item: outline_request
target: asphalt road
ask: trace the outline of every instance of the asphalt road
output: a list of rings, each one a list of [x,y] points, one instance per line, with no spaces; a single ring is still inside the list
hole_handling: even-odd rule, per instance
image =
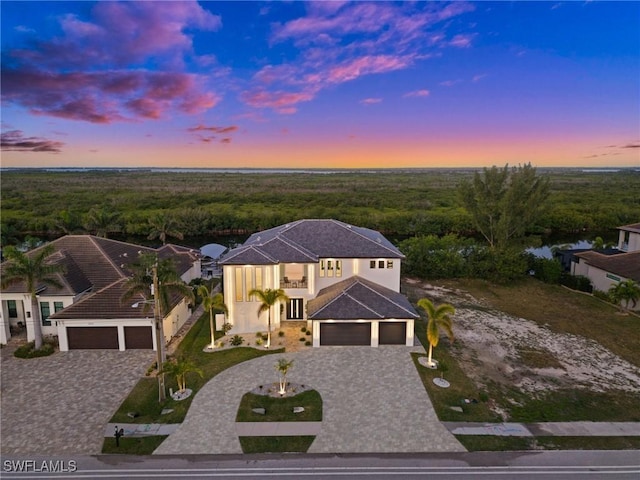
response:
[[[369,478],[374,479],[429,478],[464,479],[481,478],[549,480],[554,479],[640,479],[640,451],[547,451],[525,452],[489,452],[418,454],[286,455],[228,455],[152,456],[142,457],[113,455],[38,457],[2,456],[1,479],[83,478],[100,479],[114,478],[141,479],[167,478],[264,479],[281,478],[346,479]]]

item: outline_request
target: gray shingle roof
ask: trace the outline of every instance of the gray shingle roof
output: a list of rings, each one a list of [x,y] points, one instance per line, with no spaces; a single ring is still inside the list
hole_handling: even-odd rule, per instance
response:
[[[252,261],[245,261],[246,248],[251,247],[265,255],[263,264],[278,263],[315,263],[321,258],[404,258],[401,252],[379,232],[369,229],[350,225],[336,220],[326,219],[305,219],[283,225],[251,235],[242,246],[232,250],[223,257],[221,264],[260,264],[257,257],[252,257]]]
[[[627,253],[622,253],[615,255],[606,255],[593,251],[582,252],[575,255],[584,260],[589,264],[595,267],[614,274],[640,282],[640,251],[636,251]]]
[[[308,318],[314,320],[332,319],[337,320],[370,319],[394,319],[418,318],[419,316],[406,297],[402,294],[360,277],[354,276],[325,288],[320,291],[315,299],[308,301]]]
[[[636,224],[632,224],[619,227],[619,230],[627,231],[636,233],[640,233],[640,223],[634,223]]]

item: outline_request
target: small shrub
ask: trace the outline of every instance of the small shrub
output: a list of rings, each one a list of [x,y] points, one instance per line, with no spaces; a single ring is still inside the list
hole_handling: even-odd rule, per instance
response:
[[[279,331],[278,335],[279,337],[283,337],[285,336],[285,332],[281,330],[282,331]]]
[[[303,337],[299,338],[299,341],[304,342],[306,341],[306,337]]]
[[[262,338],[258,338],[255,343],[257,346],[261,346],[263,343],[263,342]]]
[[[263,334],[261,338],[262,338],[263,341],[267,341],[269,337],[267,333]]]
[[[602,300],[612,303],[612,301],[608,293],[603,291],[598,290],[594,290],[593,292],[593,296]]]
[[[312,344],[312,342],[310,341],[306,341],[305,344],[305,346],[311,346]]]
[[[486,403],[489,399],[488,393],[484,391],[480,391],[478,395],[481,402]]]
[[[240,336],[236,334],[236,335],[233,336],[230,341],[231,345],[236,346],[242,345],[244,341],[244,339]]]
[[[310,336],[311,335],[311,331],[309,329],[306,333],[307,336]]]
[[[13,355],[16,357],[25,359],[30,358],[34,358],[48,356],[55,352],[55,348],[53,344],[48,342],[42,344],[41,348],[37,350],[35,348],[35,342],[28,342],[28,343],[17,348]]]
[[[261,332],[257,332],[256,335],[257,338],[262,338],[262,334]]]
[[[218,348],[219,346],[220,348],[225,346],[226,343],[224,341],[220,341],[218,344]]]
[[[222,329],[225,336],[233,327],[230,323],[226,323],[224,325],[223,323]]]
[[[301,327],[301,332],[306,332],[307,330],[306,326],[302,326],[304,327]]]

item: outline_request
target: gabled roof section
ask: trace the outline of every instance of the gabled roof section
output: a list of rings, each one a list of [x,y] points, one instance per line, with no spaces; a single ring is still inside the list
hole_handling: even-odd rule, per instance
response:
[[[252,245],[243,245],[243,246],[235,248],[228,252],[224,257],[220,264],[225,265],[262,265],[277,264],[278,260],[270,256],[259,247]]]
[[[615,255],[606,255],[593,251],[587,251],[589,252],[577,253],[576,256],[593,266],[602,270],[627,278],[640,282],[640,251],[636,251],[627,253],[622,253]]]
[[[401,252],[379,232],[366,228],[353,226],[336,220],[328,219],[303,219],[254,234],[240,247],[229,252],[222,260],[221,264],[240,264],[238,255],[243,248],[252,247],[274,260],[267,263],[315,263],[321,258],[404,258]],[[258,263],[254,261],[245,263]]]
[[[375,320],[413,318],[418,318],[419,316],[406,297],[402,294],[357,276],[354,276],[321,290],[316,298],[308,302],[308,318],[312,320],[321,320],[325,319],[342,320],[367,319]]]
[[[627,225],[619,227],[617,228],[620,230],[627,231],[635,233],[640,233],[640,223],[636,223],[634,224]]]

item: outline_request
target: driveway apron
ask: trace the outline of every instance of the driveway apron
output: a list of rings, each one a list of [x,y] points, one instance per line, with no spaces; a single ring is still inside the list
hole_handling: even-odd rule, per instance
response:
[[[235,418],[242,395],[259,385],[265,385],[277,380],[276,361],[282,357],[295,360],[287,380],[311,386],[321,394],[323,401],[323,418],[321,431],[309,449],[310,453],[419,452],[466,451],[438,420],[410,356],[411,351],[423,351],[421,347],[382,346],[377,348],[363,347],[333,347],[311,348],[299,352],[265,356],[235,366],[218,374],[198,392],[183,423],[154,453],[159,454],[197,454],[242,453],[235,427]]]
[[[2,454],[96,454],[101,452],[104,436],[104,428],[110,418],[153,360],[153,352],[146,350],[117,351],[107,350],[80,350],[56,353],[47,357],[28,359],[21,359],[13,357],[14,345],[2,348],[1,383],[0,395],[1,407],[0,421],[2,430],[1,448]]]

